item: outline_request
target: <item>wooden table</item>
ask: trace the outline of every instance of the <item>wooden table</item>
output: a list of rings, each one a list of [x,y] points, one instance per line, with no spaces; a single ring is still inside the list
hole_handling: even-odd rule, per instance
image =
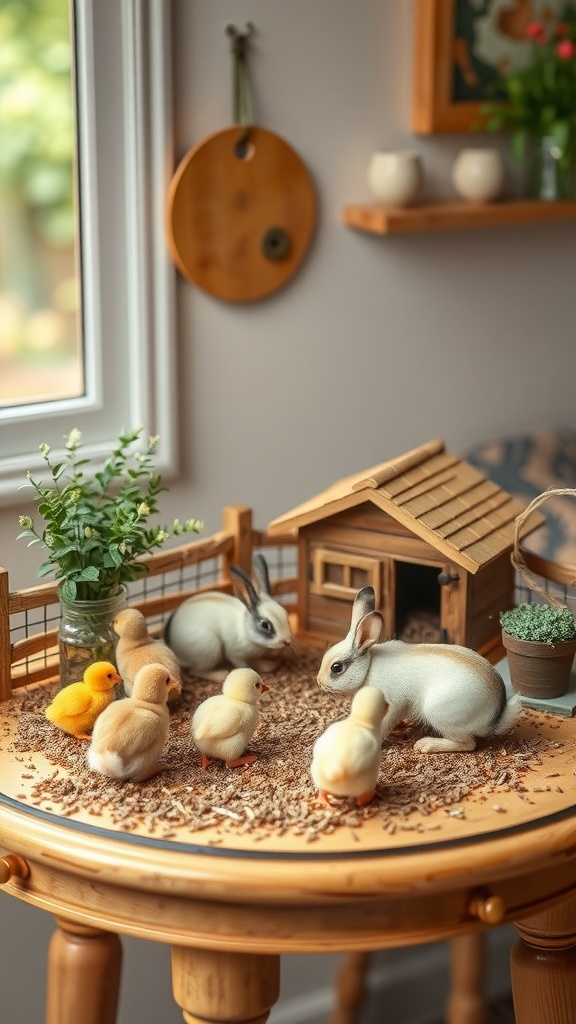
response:
[[[518,727],[528,738],[536,729],[545,742],[523,792],[502,792],[496,799],[492,784],[467,796],[454,816],[441,810],[426,832],[399,829],[391,835],[375,817],[356,830],[339,829],[310,845],[302,835],[243,835],[233,829],[216,837],[212,829],[191,833],[182,829],[171,839],[159,839],[139,831],[130,834],[81,808],[69,818],[30,802],[31,775],[54,770],[39,752],[30,756],[35,772],[26,773],[12,750],[14,697],[0,708],[0,846],[11,853],[0,861],[0,877],[5,892],[54,914],[58,924],[49,952],[47,1024],[114,1024],[122,957],[118,935],[130,935],[171,944],[174,996],[189,1024],[263,1023],[278,996],[280,954],[376,950],[474,934],[504,922],[516,922],[520,937],[512,953],[513,993],[518,1024],[576,1024],[576,722],[531,711]],[[449,754],[438,754],[438,771]]]

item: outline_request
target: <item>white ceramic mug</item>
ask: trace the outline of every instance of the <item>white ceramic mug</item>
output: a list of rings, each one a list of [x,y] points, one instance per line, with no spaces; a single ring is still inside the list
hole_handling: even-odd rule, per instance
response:
[[[492,202],[502,194],[506,176],[504,161],[498,149],[485,147],[487,148],[467,148],[460,151],[455,159],[452,169],[452,182],[457,193],[464,200],[474,202]]]
[[[380,151],[373,153],[370,159],[368,169],[368,184],[374,196],[379,200],[387,205],[395,207],[403,207],[412,204],[418,196],[422,187],[423,173],[420,155],[416,151],[408,150]]]

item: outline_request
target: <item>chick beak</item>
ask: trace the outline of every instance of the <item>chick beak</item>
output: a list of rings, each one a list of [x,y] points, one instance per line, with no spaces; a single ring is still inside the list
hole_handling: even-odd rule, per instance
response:
[[[262,681],[261,688],[261,692],[263,693],[270,690],[270,687],[264,683]]]
[[[172,693],[174,692],[179,695],[181,694],[181,690],[182,688],[180,682],[174,678],[170,677],[168,684],[168,693]]]
[[[111,677],[114,683],[123,683],[123,677],[117,673],[111,676]]]

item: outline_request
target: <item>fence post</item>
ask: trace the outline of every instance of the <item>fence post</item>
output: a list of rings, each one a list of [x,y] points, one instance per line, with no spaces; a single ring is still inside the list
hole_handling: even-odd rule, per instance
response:
[[[0,702],[9,699],[12,693],[11,674],[11,649],[9,603],[9,575],[6,569],[0,567]]]
[[[234,537],[234,546],[230,556],[226,555],[224,558],[227,574],[231,563],[236,564],[250,574],[252,566],[253,541],[252,510],[249,506],[240,505],[236,506],[224,506],[223,511],[223,529]]]

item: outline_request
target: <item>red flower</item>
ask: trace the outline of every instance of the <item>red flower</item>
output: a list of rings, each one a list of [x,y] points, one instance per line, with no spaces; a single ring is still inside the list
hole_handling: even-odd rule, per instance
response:
[[[544,25],[540,22],[534,21],[529,23],[526,29],[526,35],[530,38],[539,43],[542,43],[546,41],[546,34]]]
[[[576,53],[576,44],[569,40],[562,40],[556,44],[556,52],[558,57],[562,60],[569,60],[573,58]]]

